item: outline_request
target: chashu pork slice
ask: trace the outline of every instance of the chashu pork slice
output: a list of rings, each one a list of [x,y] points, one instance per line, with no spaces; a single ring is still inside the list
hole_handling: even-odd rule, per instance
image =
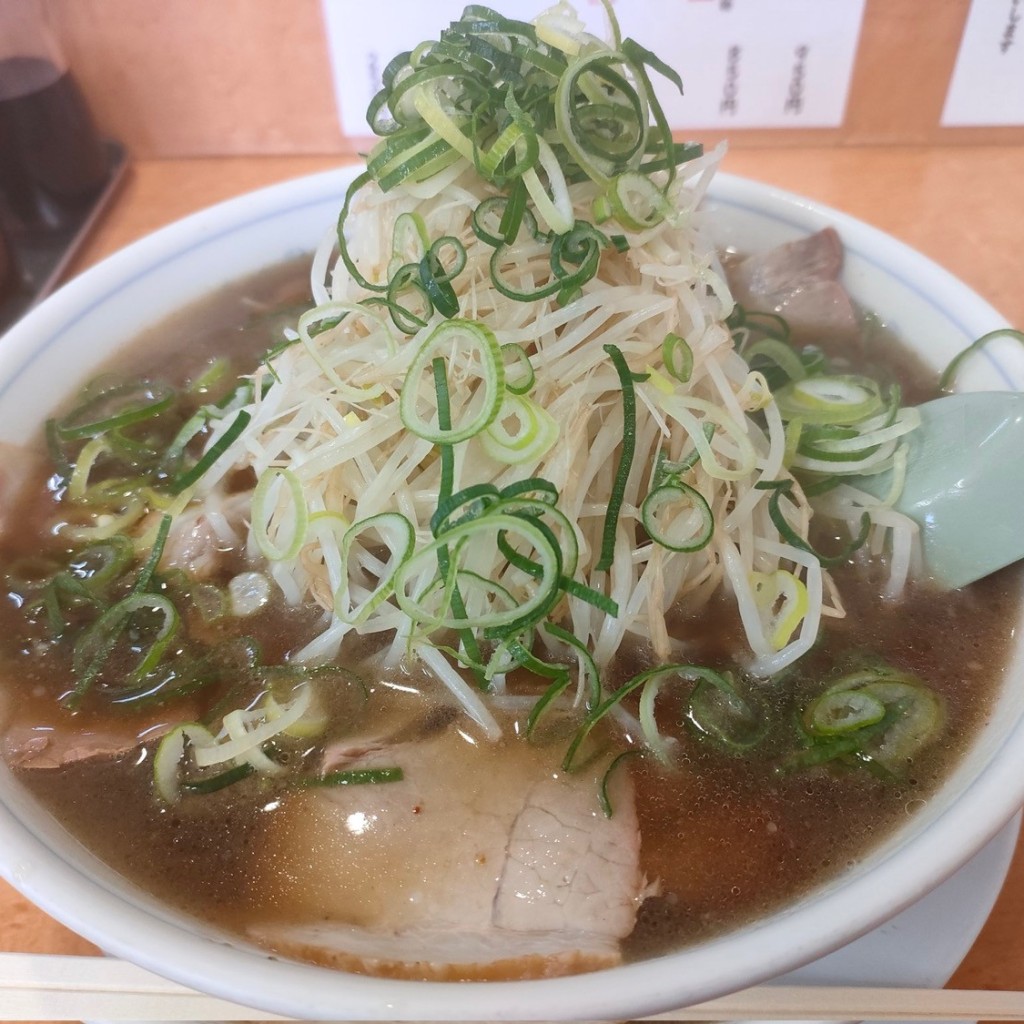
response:
[[[735,299],[749,310],[775,312],[784,317],[795,334],[806,340],[815,340],[820,336],[857,337],[859,320],[848,294],[839,280],[844,258],[842,242],[834,228],[827,228],[812,235],[745,258],[731,270],[730,283]]]
[[[98,717],[90,723],[67,719],[41,723],[37,721],[15,721],[5,726],[0,734],[0,757],[13,769],[59,769],[79,762],[124,757],[145,743],[153,743],[179,723],[194,720],[196,711],[189,705],[172,712],[158,712],[148,716]]]
[[[199,510],[187,509],[174,518],[165,545],[162,562],[163,567],[184,569],[194,579],[209,579],[222,569],[229,560],[231,552],[239,548],[245,520],[250,511],[251,493],[244,491],[229,495],[225,498],[213,496]]]
[[[252,928],[252,937],[281,954],[344,969],[392,977],[446,980],[535,978],[598,969],[620,963],[620,941],[632,931],[645,888],[639,862],[640,840],[631,781],[627,772],[617,770],[610,784],[614,815],[606,819],[597,800],[604,765],[566,775],[557,770],[558,749],[538,749],[514,737],[498,745],[482,744],[451,726],[415,743],[351,743],[329,751],[324,770],[401,767],[403,781],[306,791],[278,817],[270,837],[272,870],[262,881],[275,894],[281,917]]]

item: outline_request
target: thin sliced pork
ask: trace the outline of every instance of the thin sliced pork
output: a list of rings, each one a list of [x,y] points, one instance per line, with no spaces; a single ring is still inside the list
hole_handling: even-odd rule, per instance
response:
[[[23,769],[58,769],[77,762],[100,759],[111,759],[126,756],[145,742],[157,739],[181,721],[192,720],[191,707],[184,707],[172,717],[164,713],[141,720],[128,715],[121,719],[112,719],[73,726],[66,721],[53,726],[15,722],[6,728],[0,741],[0,754],[9,767]]]
[[[774,312],[784,317],[795,335],[809,342],[824,336],[855,337],[858,331],[858,319],[848,294],[838,279],[843,265],[843,245],[834,228],[827,228],[815,234],[748,257],[737,263],[730,273],[730,284],[735,300],[749,310]]]
[[[240,544],[240,533],[249,511],[251,496],[248,492],[240,492],[223,499],[210,501],[199,510],[189,509],[174,518],[165,547],[162,565],[166,568],[180,568],[194,578],[205,579],[213,577],[224,565],[231,552]]]

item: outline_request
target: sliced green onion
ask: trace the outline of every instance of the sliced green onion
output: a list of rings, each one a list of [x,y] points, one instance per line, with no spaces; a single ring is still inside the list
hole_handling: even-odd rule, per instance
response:
[[[695,552],[707,546],[713,536],[715,524],[713,514],[705,498],[693,487],[677,479],[660,485],[650,492],[642,504],[641,513],[644,526],[650,538],[663,547],[676,552]],[[669,510],[672,516],[667,522],[663,522],[663,510]]]
[[[127,383],[108,388],[78,406],[56,423],[57,434],[65,441],[91,437],[150,418],[170,407],[174,399],[174,391],[165,385],[147,381]]]
[[[227,358],[217,357],[208,361],[206,367],[188,386],[188,392],[195,394],[201,394],[205,393],[228,373],[231,368],[231,363]]]
[[[493,247],[497,247],[507,241],[501,232],[501,223],[510,203],[511,199],[504,196],[491,196],[479,203],[471,213],[471,223],[474,233],[480,240]],[[518,234],[519,223],[515,223],[515,229]],[[497,218],[497,223],[493,223],[493,218]],[[514,234],[512,240],[516,239]]]
[[[98,459],[110,452],[110,446],[105,437],[94,437],[83,446],[76,460],[67,484],[68,488],[68,497],[77,501],[85,498],[89,485],[89,478],[94,465]]]
[[[564,665],[546,662],[534,655],[519,643],[514,641],[510,648],[518,666],[542,678],[551,678],[552,682],[536,702],[528,715],[525,733],[528,739],[533,737],[541,717],[548,708],[568,687],[571,681],[570,673]]]
[[[162,557],[170,529],[172,519],[171,515],[166,514],[161,517],[153,543],[146,561],[142,567],[132,589],[133,593],[142,593],[147,590],[158,565]]]
[[[781,773],[818,767],[838,760],[845,764],[862,765],[890,780],[894,776],[864,753],[865,747],[877,738],[881,736],[898,721],[904,710],[903,705],[897,704],[886,709],[883,718],[877,722],[846,734],[827,737],[808,737],[810,746],[784,759],[777,769]]]
[[[810,733],[820,736],[842,735],[876,723],[884,717],[886,709],[882,701],[862,690],[842,690],[827,692],[811,703],[803,713],[803,724]]]
[[[886,779],[903,777],[916,754],[937,738],[946,718],[941,698],[915,677],[886,666],[859,669],[840,678],[806,708],[801,719],[810,747],[786,759],[781,770],[803,769],[838,760],[866,767]]]
[[[435,392],[438,414],[438,426],[441,431],[451,431],[450,393],[443,359],[439,356],[432,359],[432,371],[434,376]],[[438,444],[440,453],[441,471],[438,498],[439,504],[449,499],[452,493],[454,470],[454,452],[453,445],[449,443]]]
[[[443,64],[432,67],[419,69],[415,75],[406,80],[405,90],[410,94],[415,111],[430,128],[456,152],[467,161],[474,162],[474,146],[468,135],[469,118],[462,114],[453,117],[449,104],[442,101],[442,93],[438,87],[440,78],[459,78],[462,69],[453,64]],[[394,101],[391,110],[397,113]]]
[[[674,178],[677,167],[689,161],[697,159],[703,155],[704,149],[701,143],[691,141],[674,143],[670,149],[661,154],[659,147],[653,147],[648,143],[647,154],[654,154],[651,159],[644,159],[638,168],[641,173],[650,173],[666,171]]]
[[[755,484],[755,488],[768,490],[772,492],[768,502],[769,516],[784,541],[814,556],[824,568],[828,568],[842,564],[866,542],[871,526],[871,520],[867,512],[862,514],[859,532],[847,545],[834,555],[826,555],[813,547],[791,527],[781,507],[781,499],[790,494],[793,486],[793,480],[762,481]]]
[[[486,483],[472,485],[445,498],[441,497],[430,522],[431,530],[435,537],[441,536],[451,527],[476,518],[483,514],[492,506],[501,500],[502,495],[494,485]],[[462,515],[453,518],[454,514],[461,511]]]
[[[192,415],[181,427],[165,451],[162,458],[162,466],[168,471],[175,471],[189,444],[203,429],[209,421],[210,413],[205,406]]]
[[[313,688],[307,684],[297,688],[295,698],[285,707],[265,704],[253,714],[242,708],[237,708],[224,715],[221,735],[214,746],[205,746],[195,749],[195,763],[200,768],[208,768],[230,762],[237,764],[247,761],[260,773],[271,776],[284,774],[284,767],[264,752],[263,746],[302,719],[308,712],[313,700]]]
[[[520,177],[512,186],[499,223],[497,244],[512,245],[518,237],[522,224],[526,223],[530,232],[535,238],[539,238],[540,232],[534,216],[527,206],[528,192],[525,184]]]
[[[512,119],[490,146],[489,150],[481,150],[478,139],[473,138],[473,162],[481,176],[502,185],[510,181],[521,181],[524,173],[537,163],[541,153],[540,144],[534,124],[525,114],[515,98],[515,93],[510,90],[505,95],[505,109]]]
[[[245,762],[218,774],[198,779],[181,781],[180,789],[198,795],[207,795],[224,789],[254,774],[255,768],[251,763]]]
[[[501,496],[503,500],[509,500],[515,498],[523,498],[547,504],[553,507],[557,504],[559,494],[556,485],[547,479],[540,477],[532,477],[509,484],[501,490]]]
[[[164,735],[158,744],[153,760],[154,785],[158,795],[167,803],[174,803],[180,798],[181,784],[181,763],[188,745],[194,747],[215,745],[216,741],[212,733],[204,726],[199,723],[185,723],[174,728]]]
[[[584,55],[573,61],[558,82],[554,97],[555,124],[561,141],[574,161],[594,181],[604,185],[617,175],[638,165],[646,146],[649,107],[646,92],[638,92],[626,78],[615,69],[628,63],[622,53],[601,49]]]
[[[806,585],[790,571],[778,569],[770,573],[751,573],[751,579],[755,602],[765,621],[765,634],[774,651],[784,648],[804,620],[810,605]]]
[[[398,268],[409,263],[419,264],[430,247],[429,235],[422,215],[416,212],[403,212],[396,218],[393,230],[391,262],[388,269],[388,277],[392,277]]]
[[[623,439],[611,494],[609,499],[603,527],[601,553],[595,568],[598,571],[607,571],[611,566],[613,560],[618,519],[632,465],[636,441],[636,404],[633,375],[620,349],[613,345],[605,345],[604,349],[611,357],[620,381],[623,404]]]
[[[405,772],[398,766],[367,769],[355,769],[336,771],[327,773],[322,776],[305,779],[302,784],[309,787],[330,787],[354,785],[383,784],[403,781]]]
[[[73,471],[73,467],[64,448],[64,442],[60,436],[56,420],[52,418],[46,421],[45,428],[45,435],[48,454],[61,482],[66,485],[70,479]]]
[[[414,621],[433,629],[458,629],[464,627],[483,630],[486,636],[497,638],[520,630],[542,619],[557,601],[562,570],[562,556],[553,534],[543,524],[528,518],[491,511],[487,515],[451,526],[435,541],[419,550],[399,568],[395,582],[395,597],[402,610]],[[441,546],[448,545],[452,555],[452,566],[449,570],[449,581],[453,582],[452,574],[459,570],[458,559],[467,546],[478,543],[497,545],[498,536],[503,533],[523,538],[534,553],[533,559],[542,569],[523,601],[513,608],[500,608],[462,616],[450,614],[445,608],[431,610],[423,606],[415,596],[407,593],[407,581],[421,571],[424,561],[433,562]]]
[[[290,664],[259,669],[259,675],[267,683],[269,690],[264,703],[268,719],[272,721],[283,713],[283,705],[290,705],[295,698],[298,687],[308,685],[312,688],[312,699],[303,715],[283,730],[284,735],[300,738],[311,738],[321,735],[329,723],[322,698],[328,703],[336,721],[343,722],[347,729],[352,730],[358,726],[365,713],[369,697],[366,681],[357,673],[341,665],[331,664],[312,666]]]
[[[544,630],[570,647],[577,658],[586,677],[588,691],[587,706],[588,710],[596,706],[600,699],[602,690],[600,674],[592,654],[583,642],[573,634],[554,623],[546,622],[544,626]]]
[[[211,685],[229,684],[228,689],[204,715],[204,725],[218,721],[233,702],[239,700],[244,686],[252,681],[259,658],[259,647],[254,639],[247,637],[237,637],[220,643],[205,655],[199,659],[176,658],[159,678],[147,677],[139,686],[110,695],[110,703],[117,706],[143,707],[178,699]]]
[[[542,138],[538,137],[538,163],[545,173],[547,181],[546,186],[533,167],[522,174],[522,179],[536,207],[538,219],[546,223],[548,228],[557,235],[562,235],[572,230],[575,223],[575,217],[572,201],[561,165],[550,145]]]
[[[851,424],[860,422],[882,411],[885,406],[878,383],[870,378],[851,374],[841,375],[820,375],[792,381],[775,392],[775,398],[783,419],[799,418],[806,424]]]
[[[519,464],[538,461],[548,452],[558,439],[560,431],[557,421],[541,406],[521,394],[509,393],[504,398],[499,413],[494,420],[484,431],[481,437],[482,447],[495,460],[510,464]],[[506,425],[510,421],[517,423],[519,429],[511,433]]]
[[[492,511],[506,513],[532,519],[544,528],[557,545],[561,553],[563,572],[568,576],[572,576],[577,569],[579,551],[578,540],[573,524],[564,513],[541,497],[532,497],[528,492],[520,495],[505,496],[493,507]],[[499,549],[511,560],[517,556],[503,542],[503,537],[499,533],[498,542]],[[534,564],[532,575],[540,575]]]
[[[661,145],[658,150],[666,155],[668,165],[661,169],[668,171],[668,183],[674,179],[677,164],[701,155],[702,147],[695,143],[674,143],[671,128],[646,70],[649,66],[675,85],[679,92],[683,94],[683,84],[677,72],[653,53],[629,37],[621,42],[620,49],[632,62],[638,77],[643,86],[655,123],[661,136]],[[646,173],[655,169],[645,162],[638,169]]]
[[[647,176],[637,172],[630,171],[618,174],[610,183],[608,195],[613,216],[624,229],[635,231],[642,231],[657,224],[671,214],[673,209],[663,191]]]
[[[415,546],[415,530],[413,524],[401,513],[386,512],[355,522],[344,534],[341,544],[341,557],[343,566],[349,566],[353,548],[364,534],[375,535],[388,550],[389,556],[385,569],[368,595],[353,604],[350,584],[351,570],[343,572],[340,586],[334,598],[335,613],[342,621],[352,624],[362,622],[391,595],[402,567],[408,563]]]
[[[397,142],[397,149],[391,152],[392,158],[387,165],[374,173],[382,191],[387,192],[405,181],[415,182],[424,180],[450,166],[461,158],[459,153],[451,148],[446,141],[429,132],[421,138],[414,132]]]
[[[665,337],[662,347],[662,358],[666,372],[680,382],[685,384],[691,380],[694,361],[692,350],[686,340],[674,332],[670,332]]]
[[[106,511],[93,516],[90,525],[81,525],[67,524],[61,528],[61,534],[77,541],[93,542],[104,541],[122,533],[134,525],[145,514],[145,507],[140,495],[129,495],[119,511]]]
[[[652,478],[656,485],[677,480],[685,473],[692,469],[701,458],[701,450],[695,445],[693,449],[679,461],[673,462],[664,458],[663,453],[659,453],[658,461]],[[716,430],[716,424],[705,422],[702,427],[702,433],[706,445],[710,446]]]
[[[444,361],[440,356],[432,360],[438,415],[439,430],[446,431],[451,429],[450,397]],[[454,475],[454,447],[450,444],[439,444],[441,470],[438,497],[439,506],[451,499]],[[464,627],[459,629],[460,641],[479,687],[486,690],[488,682],[482,670],[478,667],[481,661],[481,653],[473,630]],[[463,620],[467,613],[457,578],[451,581],[450,600],[454,615]],[[439,573],[442,579],[449,580],[450,559],[447,546],[440,546],[437,552]]]
[[[393,275],[388,286],[386,299],[371,297],[361,301],[364,306],[384,305],[388,310],[394,323],[399,330],[407,334],[414,334],[425,326],[434,313],[434,305],[428,292],[420,278],[419,264],[406,264]],[[410,307],[408,299],[399,302],[397,297],[411,293],[421,304],[414,309]]]
[[[254,540],[262,555],[270,561],[292,560],[298,553],[306,538],[309,516],[307,503],[301,482],[293,471],[283,468],[270,468],[261,475],[252,496],[252,518],[251,527]],[[280,498],[286,494],[290,500],[284,506]],[[271,534],[272,524],[276,527],[272,539]]]
[[[803,434],[803,419],[795,418],[785,423],[784,434],[785,441],[784,445],[783,464],[787,468],[791,467],[799,452]],[[807,487],[804,492],[807,493]]]
[[[435,309],[443,316],[450,319],[456,316],[459,311],[458,299],[450,282],[465,266],[467,260],[465,249],[457,239],[451,236],[444,236],[433,243],[418,265],[420,282]],[[455,251],[455,260],[451,269],[445,269],[440,256],[441,251],[445,246]]]
[[[536,377],[529,355],[521,345],[513,343],[501,345],[501,353],[505,369],[505,388],[514,395],[525,395],[532,389],[535,383]]]
[[[81,581],[89,591],[102,591],[119,578],[131,562],[133,555],[133,544],[127,537],[119,536],[87,547],[76,553],[69,564],[69,569],[74,578]]]
[[[634,676],[590,711],[575,734],[563,760],[562,767],[564,771],[572,771],[580,748],[595,726],[616,706],[627,696],[654,681],[660,682],[663,677],[677,677],[684,680],[697,681],[702,680],[712,686],[727,692],[732,690],[731,684],[719,673],[705,667],[686,664],[667,664],[653,667]],[[655,727],[655,737],[646,737],[660,743]]]
[[[767,734],[768,722],[756,713],[750,704],[732,686],[700,680],[692,692],[686,717],[687,721],[699,734],[709,737],[728,750],[739,753],[746,752],[759,744]]]
[[[612,218],[614,211],[610,200],[606,194],[602,194],[594,198],[591,207],[592,214],[595,224],[603,224]]]
[[[1008,328],[1001,328],[989,332],[979,338],[951,360],[944,370],[940,377],[938,386],[940,391],[949,391],[962,363],[970,356],[980,351],[993,341],[999,338],[1007,338],[1024,344],[1024,332]]]
[[[97,604],[101,600],[86,583],[67,572],[59,572],[45,585],[41,596],[26,605],[29,610],[42,607],[46,614],[49,631],[52,638],[61,639],[64,635],[70,622],[64,608],[68,606],[73,608]]]
[[[898,710],[897,718],[879,734],[873,734],[861,749],[863,754],[895,775],[902,774],[919,751],[936,738],[945,721],[944,707],[940,697],[915,677],[891,670],[882,670],[872,678],[865,674],[859,682],[841,681],[830,688],[830,692],[860,692],[882,703],[887,710]]]
[[[354,199],[361,189],[370,184],[374,177],[367,171],[356,176],[348,187],[338,220],[337,227],[337,236],[339,252],[347,270],[358,284],[370,291],[382,292],[386,290],[386,284],[377,284],[369,281],[359,270],[350,254],[345,233],[345,225]]]
[[[190,469],[180,474],[173,483],[172,490],[174,494],[180,494],[201,479],[240,436],[251,420],[251,414],[246,410],[240,410],[233,421],[217,440]]]
[[[613,617],[619,617],[619,607],[618,603],[602,593],[581,583],[577,580],[563,575],[561,582],[562,589],[569,595],[585,602]]]
[[[737,302],[725,323],[734,331],[744,327],[780,341],[787,342],[791,334],[788,322],[779,314],[757,311],[749,311]],[[745,349],[741,349],[741,354],[745,353]]]
[[[742,350],[742,354],[749,365],[753,365],[755,359],[761,359],[774,363],[789,382],[807,379],[808,372],[806,367],[792,347],[780,339],[769,337],[760,340]],[[782,383],[776,383],[774,387],[779,388]]]
[[[623,762],[629,758],[642,755],[643,751],[639,748],[630,748],[619,753],[610,763],[603,776],[599,789],[599,803],[606,818],[611,819],[615,812],[608,793],[610,783],[615,771]]]
[[[103,669],[131,618],[139,612],[150,612],[159,616],[160,622],[152,639],[128,677],[130,681],[136,682],[156,667],[178,626],[178,613],[169,599],[159,594],[133,593],[120,601],[105,612],[80,635],[74,646],[72,663],[76,679],[74,690],[69,698],[69,704],[73,709],[77,707]]]
[[[400,412],[404,426],[418,436],[436,443],[455,444],[479,433],[492,423],[499,411],[504,390],[504,368],[498,343],[493,333],[484,325],[476,321],[453,319],[437,326],[420,346],[410,364],[400,397]],[[420,383],[436,355],[443,352],[456,361],[454,369],[462,375],[476,374],[480,380],[476,401],[479,407],[476,413],[444,430],[428,421],[419,411]]]

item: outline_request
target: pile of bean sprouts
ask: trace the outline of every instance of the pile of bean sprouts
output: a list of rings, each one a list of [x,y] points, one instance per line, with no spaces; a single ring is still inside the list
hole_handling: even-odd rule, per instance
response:
[[[463,158],[422,181],[361,189],[345,223],[349,264],[338,257],[332,232],[312,261],[313,308],[255,374],[245,427],[201,481],[200,494],[214,502],[232,468],[251,467],[257,479],[246,543],[251,556],[264,558],[288,603],[315,602],[324,610],[319,634],[294,657],[313,664],[335,658],[348,635],[378,635],[384,664],[419,663],[449,687],[475,719],[494,733],[485,693],[502,694],[510,661],[492,660],[481,687],[466,681],[467,650],[451,634],[451,582],[439,574],[438,559],[417,555],[433,546],[444,463],[435,440],[410,427],[410,417],[428,418],[441,399],[420,364],[446,318],[435,309],[420,328],[403,330],[361,283],[387,279],[397,262],[420,258],[408,216],[415,215],[426,239],[453,237],[465,251],[465,268],[451,280],[461,321],[483,326],[503,354],[498,381],[481,350],[454,333],[439,347],[453,419],[473,419],[491,385],[499,390],[496,416],[452,446],[452,493],[485,486],[498,493],[520,481],[540,480],[555,494],[561,545],[577,550],[572,565],[574,583],[544,615],[573,638],[582,694],[586,663],[605,670],[626,645],[643,644],[656,664],[685,659],[688,629],[701,629],[696,613],[721,592],[734,602],[748,647],[745,666],[753,676],[770,677],[798,659],[814,644],[822,616],[842,616],[842,603],[808,540],[812,507],[790,473],[785,425],[767,382],[740,356],[726,320],[734,304],[699,208],[722,153],[717,151],[685,163],[663,189],[667,205],[658,223],[623,232],[624,245],[603,251],[598,272],[571,297],[553,293],[529,302],[511,298],[494,282],[493,248],[474,231],[473,213],[497,191]],[[539,578],[493,543],[478,543],[470,531],[458,552],[468,585],[466,615],[483,620],[491,607],[531,601]],[[855,528],[865,510],[872,522],[871,549],[892,548],[890,592],[900,591],[912,564],[913,525],[864,492],[845,484],[826,497],[831,515]],[[501,278],[525,293],[541,290],[552,274],[547,242],[526,228],[502,252]],[[661,529],[654,535],[644,506],[668,464],[687,485],[659,509]],[[565,658],[559,632],[530,627],[517,640],[543,658]],[[568,185],[567,198],[577,219],[590,218],[601,187],[585,180]],[[620,353],[633,379],[635,430],[630,427],[622,376],[609,347]],[[706,504],[711,523],[701,538],[701,510],[693,492]],[[898,430],[882,455],[894,464]],[[600,565],[611,529],[610,566]],[[621,469],[626,445],[631,448],[626,477]],[[429,608],[421,616],[409,611],[416,601]]]

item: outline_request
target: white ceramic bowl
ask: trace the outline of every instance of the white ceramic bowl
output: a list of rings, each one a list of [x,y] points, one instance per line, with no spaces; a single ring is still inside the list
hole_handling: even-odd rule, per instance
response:
[[[1018,642],[1000,703],[951,778],[926,808],[859,866],[791,907],[712,942],[663,958],[580,977],[512,983],[414,983],[352,976],[273,959],[263,951],[231,941],[137,892],[80,847],[14,783],[5,769],[0,775],[0,873],[44,909],[105,949],[182,983],[235,1001],[302,1019],[554,1020],[627,1018],[709,998],[778,975],[844,944],[906,907],[953,872],[998,831],[1024,800],[1024,641]],[[31,435],[48,411],[101,360],[144,327],[228,281],[311,249],[333,224],[349,174],[339,171],[293,181],[224,203],[173,225],[123,250],[70,283],[11,331],[0,346],[0,439],[16,441]],[[890,324],[937,369],[974,338],[1005,323],[991,307],[945,271],[897,241],[847,216],[797,197],[740,179],[720,175],[711,192],[720,242],[748,252],[834,225],[847,245],[846,283],[856,298]],[[972,362],[967,383],[974,388],[1024,390],[1024,354],[997,349]]]

